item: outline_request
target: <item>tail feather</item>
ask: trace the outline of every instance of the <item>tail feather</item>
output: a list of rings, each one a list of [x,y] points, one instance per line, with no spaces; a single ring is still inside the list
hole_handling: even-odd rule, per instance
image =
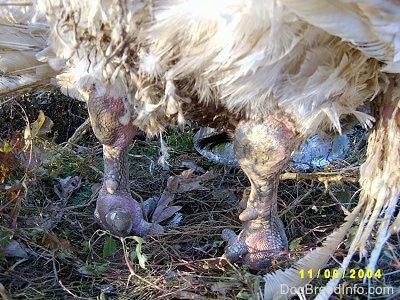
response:
[[[374,247],[369,256],[369,262],[366,269],[374,271],[383,246],[391,235],[400,231],[400,213],[395,214],[400,194],[400,174],[399,170],[400,160],[400,79],[393,76],[387,91],[376,100],[376,106],[378,110],[376,116],[378,120],[370,134],[368,144],[367,159],[360,169],[360,182],[362,189],[360,196],[359,204],[347,218],[347,222],[328,237],[323,247],[318,248],[301,259],[290,269],[269,274],[265,276],[266,283],[264,293],[264,299],[271,299],[275,294],[279,293],[281,285],[285,284],[290,287],[297,287],[296,291],[301,294],[303,288],[310,280],[299,278],[298,271],[302,268],[322,269],[339,244],[343,241],[346,233],[354,222],[356,217],[359,217],[358,231],[351,244],[349,251],[340,266],[339,273],[346,269],[350,262],[353,255],[358,251],[361,257],[368,257],[367,244],[372,238],[372,233],[376,231]],[[338,277],[331,279],[315,299],[328,299],[341,279],[340,273]]]
[[[400,174],[399,170],[400,160],[400,91],[399,78],[393,77],[386,93],[376,100],[376,104],[378,111],[377,118],[378,122],[370,134],[368,141],[367,159],[360,169],[360,182],[362,189],[358,206],[364,207],[360,217],[358,231],[351,245],[348,253],[341,265],[341,269],[345,269],[348,265],[353,254],[359,251],[361,257],[369,258],[369,262],[366,269],[374,272],[383,247],[391,235],[400,232],[400,212],[395,216],[396,207],[398,203],[400,194]],[[315,299],[319,300],[324,299],[328,299],[334,289],[340,281],[341,275],[339,278],[330,280],[322,292]],[[374,239],[374,247],[368,256],[367,245],[370,241],[373,232],[377,233]]]
[[[302,278],[299,274],[299,270],[313,270],[312,275],[316,276],[319,270],[324,268],[334,252],[343,240],[356,219],[362,208],[362,205],[358,205],[349,216],[346,217],[346,222],[338,229],[328,236],[322,247],[317,248],[298,261],[290,268],[283,271],[279,270],[273,273],[270,273],[264,276],[265,284],[264,295],[264,299],[275,299],[279,294],[282,288],[289,287],[291,288],[285,296],[293,296],[296,294],[289,294],[294,291],[302,300],[304,295],[303,289],[312,279],[307,275]]]
[[[33,1],[25,0],[0,0],[0,23],[5,24],[23,24],[29,22],[32,18],[35,12],[33,8],[34,4]]]
[[[396,207],[399,201],[400,191],[400,174],[399,170],[400,162],[400,79],[393,76],[387,92],[378,101],[379,116],[378,121],[374,129],[370,134],[368,142],[367,160],[360,169],[360,182],[363,189],[360,201],[367,205],[360,220],[360,241],[353,246],[360,251],[363,256],[366,256],[366,246],[371,233],[376,230],[377,235],[374,248],[370,255],[370,259],[367,268],[374,270],[382,248],[389,237],[391,233],[396,233],[400,229],[396,222],[400,217],[399,213],[395,217]],[[379,223],[377,229],[372,226]],[[371,205],[373,210],[366,209]]]
[[[0,97],[23,93],[29,90],[48,88],[51,84],[51,79],[55,77],[56,73],[47,62],[42,62],[37,59],[37,54],[47,47],[47,40],[49,32],[49,26],[40,22],[37,23],[33,22],[36,8],[34,6],[32,1],[0,1],[0,8]]]
[[[201,138],[195,142],[195,147],[199,148],[200,149],[210,150],[217,146],[221,144],[224,144],[232,141],[233,139],[233,135],[232,133],[223,131],[224,132],[220,132]]]

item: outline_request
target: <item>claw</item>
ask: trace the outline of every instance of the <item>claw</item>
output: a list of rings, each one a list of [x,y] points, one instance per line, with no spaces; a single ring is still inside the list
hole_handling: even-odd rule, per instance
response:
[[[155,196],[149,198],[143,202],[143,213],[149,220],[150,218],[150,217],[156,209],[159,201],[159,197]]]
[[[156,235],[160,235],[160,234],[164,233],[164,228],[160,224],[152,223],[151,223],[145,222],[150,225],[148,229],[148,235],[152,235],[152,236]]]
[[[286,249],[287,245],[287,239],[282,228],[283,224],[277,217],[272,220],[255,220],[244,223],[244,228],[238,236],[231,229],[224,229],[222,233],[222,239],[228,243],[225,252],[225,257],[232,262],[241,262],[249,266],[250,269],[259,270],[269,266],[277,254]]]
[[[224,254],[227,260],[232,261],[232,262],[239,261],[242,257],[244,255],[248,252],[248,248],[245,241],[240,239],[238,235],[236,235],[234,231],[230,229],[224,229],[222,232],[222,238],[228,245],[225,250]]]

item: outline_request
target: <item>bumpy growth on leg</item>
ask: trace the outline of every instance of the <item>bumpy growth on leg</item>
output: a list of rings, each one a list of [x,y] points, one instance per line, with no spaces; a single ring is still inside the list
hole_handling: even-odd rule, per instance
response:
[[[104,165],[104,178],[97,202],[95,214],[95,218],[100,225],[114,234],[121,236],[132,234],[138,235],[155,234],[163,231],[160,225],[148,223],[144,220],[143,213],[140,204],[132,198],[129,188],[128,157],[129,145],[133,138],[136,132],[136,128],[132,125],[129,108],[124,105],[123,99],[106,96],[98,97],[92,95],[88,102],[88,108],[91,122],[95,135],[103,145]]]
[[[277,214],[277,191],[280,173],[293,151],[299,145],[299,139],[294,129],[294,124],[284,116],[278,115],[253,120],[243,121],[236,128],[234,141],[235,153],[241,167],[248,177],[251,183],[251,189],[246,208],[239,217],[243,224],[243,229],[237,237],[232,230],[227,229],[223,231],[223,238],[228,244],[225,255],[231,261],[241,261],[253,269],[261,269],[270,264],[276,254],[287,248],[287,240],[282,223]]]

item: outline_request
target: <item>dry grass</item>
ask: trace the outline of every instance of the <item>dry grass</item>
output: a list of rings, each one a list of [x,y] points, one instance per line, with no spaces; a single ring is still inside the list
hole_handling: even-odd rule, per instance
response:
[[[17,102],[11,101],[1,106],[1,148],[7,142],[14,146],[13,152],[25,154],[25,158],[0,155],[0,163],[11,168],[2,171],[4,176],[0,188],[0,295],[5,299],[136,299],[258,299],[262,288],[262,275],[248,271],[245,266],[233,265],[221,259],[225,247],[220,235],[223,228],[240,229],[238,202],[247,192],[248,180],[241,171],[208,162],[193,151],[190,133],[170,133],[167,144],[171,147],[170,171],[164,171],[156,164],[159,150],[158,141],[135,140],[130,153],[131,166],[131,186],[134,197],[144,199],[161,194],[169,176],[182,174],[181,161],[190,161],[217,175],[203,184],[206,189],[177,194],[174,204],[182,205],[183,220],[178,226],[166,225],[166,233],[157,237],[146,237],[140,249],[138,241],[130,237],[120,239],[100,230],[93,218],[97,188],[101,181],[102,159],[99,145],[89,130],[77,145],[62,145],[86,118],[84,104],[72,101],[56,93],[34,97],[24,97]],[[315,180],[282,180],[279,191],[279,209],[290,243],[290,253],[283,255],[267,272],[286,267],[322,242],[325,237],[342,223],[345,210],[351,210],[358,198],[351,198],[358,187],[355,183],[343,181],[326,184]],[[373,286],[400,286],[399,237],[394,235],[388,242],[379,262],[384,277],[370,281]],[[56,138],[53,130],[47,139],[36,137],[32,146],[23,152],[23,130],[28,120],[32,122],[36,119],[39,107],[55,122]],[[351,178],[357,178],[358,167],[363,158],[362,134],[353,136],[353,145],[360,148],[343,161],[320,172],[344,172]],[[53,190],[59,179],[77,175],[82,185],[63,201]],[[336,252],[335,259],[341,260],[351,239],[350,232],[349,237]],[[344,278],[344,285],[362,285],[362,280]],[[366,266],[365,261],[354,261],[352,267],[358,270]],[[147,257],[146,270],[139,266],[138,260],[143,255]],[[315,281],[314,286],[323,286],[328,280],[321,278]],[[327,268],[333,270],[339,266],[332,259]],[[332,299],[355,299],[344,295]]]

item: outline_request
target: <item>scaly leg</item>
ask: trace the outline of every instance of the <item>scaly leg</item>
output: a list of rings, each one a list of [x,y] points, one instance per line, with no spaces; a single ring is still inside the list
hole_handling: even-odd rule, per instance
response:
[[[95,135],[103,145],[104,165],[104,178],[97,202],[95,214],[95,218],[100,225],[114,234],[121,236],[132,234],[143,236],[147,234],[156,234],[162,232],[162,227],[157,224],[152,224],[145,221],[140,204],[132,198],[129,188],[129,174],[128,155],[129,145],[136,133],[136,129],[132,124],[129,111],[124,105],[123,99],[107,96],[97,97],[93,94],[88,101],[88,108],[91,122]]]
[[[235,153],[241,167],[248,177],[251,183],[251,189],[246,208],[239,217],[243,224],[243,229],[237,237],[232,230],[224,229],[222,237],[228,244],[225,255],[231,262],[240,261],[246,264],[252,269],[261,269],[270,264],[273,256],[287,248],[287,240],[282,223],[277,214],[277,191],[280,173],[290,157],[291,153],[299,145],[299,139],[293,123],[287,118],[281,115],[276,115],[255,120],[241,121],[236,128],[234,141]]]

